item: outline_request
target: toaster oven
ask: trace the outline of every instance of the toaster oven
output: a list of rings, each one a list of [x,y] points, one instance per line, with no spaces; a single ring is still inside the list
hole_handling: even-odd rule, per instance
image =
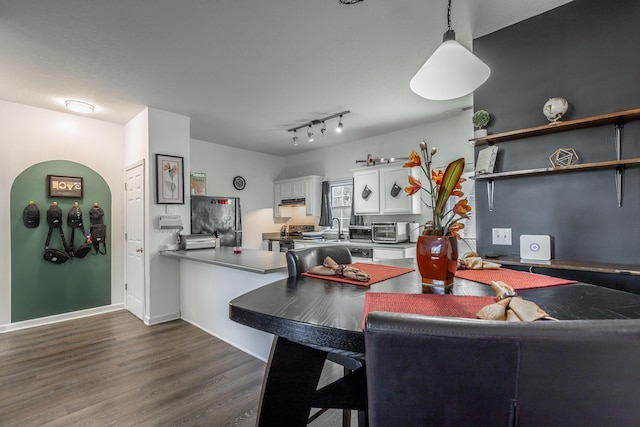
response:
[[[379,223],[372,223],[372,241],[376,243],[399,243],[408,241],[409,237],[408,234],[408,222],[381,222]]]

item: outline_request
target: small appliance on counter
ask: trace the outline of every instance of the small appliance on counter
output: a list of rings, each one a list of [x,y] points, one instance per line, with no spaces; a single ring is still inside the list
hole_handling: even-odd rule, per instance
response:
[[[376,243],[399,243],[409,241],[408,228],[408,222],[380,222],[378,223],[372,223],[372,241]]]
[[[408,224],[409,230],[410,242],[415,243],[418,241],[418,238],[421,233],[422,225],[414,221]]]
[[[296,225],[298,224],[284,225],[281,229],[279,238],[270,240],[268,247],[268,251],[285,252],[290,249],[294,249],[294,239],[302,239],[307,238],[304,234],[314,233],[314,225],[308,224]],[[279,243],[276,245],[272,244],[275,242]]]
[[[216,247],[216,237],[212,235],[194,234],[196,235],[180,235],[179,249],[182,250],[205,249],[211,249]]]
[[[372,229],[371,225],[349,225],[349,240],[354,241],[363,241],[372,242]]]

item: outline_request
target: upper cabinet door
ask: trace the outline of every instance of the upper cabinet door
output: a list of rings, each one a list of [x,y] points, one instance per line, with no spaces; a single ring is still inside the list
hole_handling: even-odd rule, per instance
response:
[[[420,168],[414,168],[394,167],[380,169],[381,201],[381,212],[385,214],[417,214],[421,213],[420,193],[410,196],[403,189],[408,186],[408,177],[413,174],[415,178],[420,179],[416,174],[419,174]]]
[[[380,192],[379,169],[366,169],[364,170],[354,171],[354,184],[353,195],[354,211],[356,215],[369,214],[380,214],[380,204],[381,196]]]

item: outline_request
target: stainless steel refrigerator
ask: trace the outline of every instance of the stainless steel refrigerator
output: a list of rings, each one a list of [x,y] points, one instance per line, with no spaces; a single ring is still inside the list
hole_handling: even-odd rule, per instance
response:
[[[216,234],[220,238],[221,246],[242,246],[242,229],[241,218],[240,199],[236,197],[196,196],[191,196],[191,234],[203,234],[212,235]]]

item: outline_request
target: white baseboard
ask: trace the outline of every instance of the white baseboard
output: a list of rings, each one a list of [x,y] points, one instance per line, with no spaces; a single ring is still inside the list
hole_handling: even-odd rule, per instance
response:
[[[26,320],[5,325],[0,325],[0,333],[15,331],[23,329],[51,324],[64,321],[101,314],[124,309],[124,304],[122,303],[98,307],[66,313],[65,313],[39,318]]]
[[[168,313],[158,316],[150,317],[145,315],[144,323],[148,325],[153,325],[170,321],[176,320],[181,318],[181,314],[178,310],[178,312]]]
[[[268,362],[268,359],[263,356],[258,354],[243,347],[238,345],[237,343],[232,342],[202,326],[190,320],[183,317],[182,320],[188,323],[219,339],[226,342],[231,345],[247,354],[248,354],[264,362]]]

